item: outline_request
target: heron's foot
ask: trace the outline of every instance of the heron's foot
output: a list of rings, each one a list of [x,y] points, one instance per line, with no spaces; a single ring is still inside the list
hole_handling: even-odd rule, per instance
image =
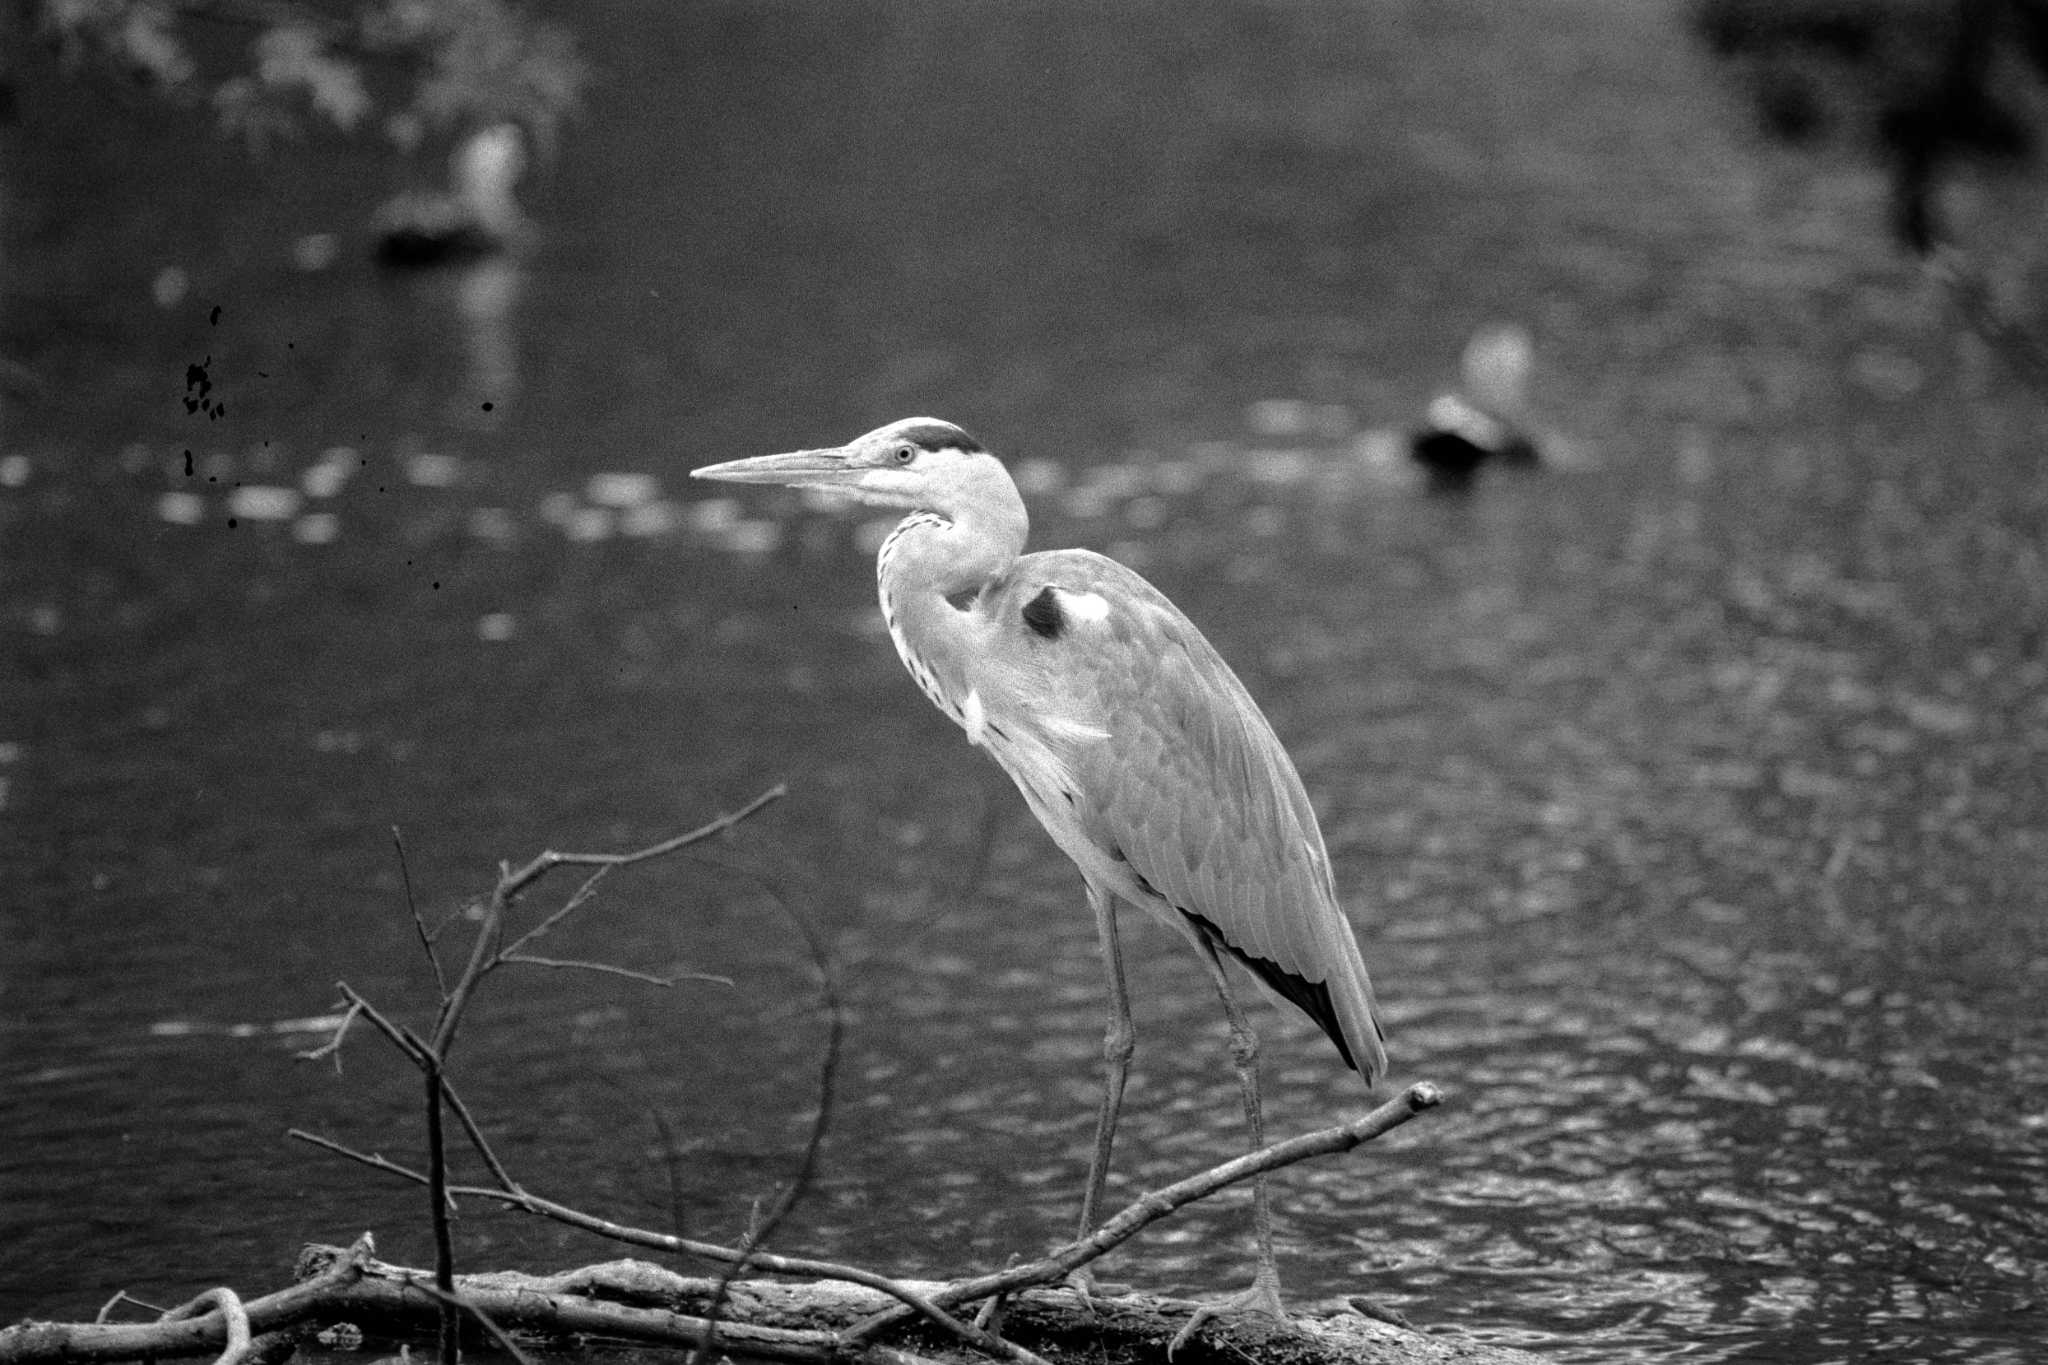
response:
[[[1198,1305],[1166,1348],[1169,1361],[1211,1319],[1247,1313],[1256,1313],[1284,1321],[1287,1316],[1280,1295],[1277,1275],[1262,1269],[1250,1287],[1239,1293]]]

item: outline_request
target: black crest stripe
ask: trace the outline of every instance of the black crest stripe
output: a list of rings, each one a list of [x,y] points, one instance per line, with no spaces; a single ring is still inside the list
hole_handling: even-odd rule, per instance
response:
[[[926,450],[953,448],[974,452],[982,451],[983,447],[971,436],[959,428],[947,423],[933,422],[913,425],[899,429],[896,433],[897,438],[909,441]]]

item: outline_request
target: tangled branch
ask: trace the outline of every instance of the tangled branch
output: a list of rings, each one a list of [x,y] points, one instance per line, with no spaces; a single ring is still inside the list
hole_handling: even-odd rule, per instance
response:
[[[448,1061],[467,1008],[484,981],[500,967],[523,965],[584,970],[626,977],[662,987],[684,979],[723,980],[698,974],[656,975],[609,963],[548,958],[523,951],[589,902],[598,881],[609,872],[665,856],[722,833],[786,794],[779,784],[740,808],[672,838],[628,853],[563,853],[548,849],[518,869],[501,863],[498,879],[483,908],[464,968],[450,984],[436,950],[437,933],[429,931],[415,901],[402,837],[393,830],[408,910],[435,981],[440,1004],[431,1036],[424,1038],[390,1020],[345,982],[338,983],[348,1008],[326,1044],[299,1055],[309,1059],[333,1056],[338,1067],[342,1042],[356,1019],[367,1019],[421,1074],[425,1090],[427,1170],[423,1175],[377,1155],[363,1154],[324,1137],[293,1130],[292,1136],[427,1186],[432,1230],[436,1250],[433,1295],[440,1307],[442,1365],[456,1365],[460,1313],[472,1312],[494,1336],[500,1328],[456,1293],[445,1117],[453,1112],[464,1135],[506,1192],[519,1189],[448,1079]],[[506,942],[506,917],[521,896],[554,869],[568,865],[593,869],[561,905]]]

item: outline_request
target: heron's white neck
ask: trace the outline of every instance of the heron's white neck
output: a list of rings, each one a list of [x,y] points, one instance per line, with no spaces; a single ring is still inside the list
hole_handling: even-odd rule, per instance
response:
[[[913,512],[889,535],[879,554],[877,568],[883,618],[906,666],[936,704],[957,717],[970,687],[966,677],[976,635],[988,627],[970,604],[955,606],[955,599],[979,592],[1005,574],[1022,550],[1029,526],[1021,501],[1012,492],[1012,502],[993,516],[964,511],[956,520],[932,511]]]

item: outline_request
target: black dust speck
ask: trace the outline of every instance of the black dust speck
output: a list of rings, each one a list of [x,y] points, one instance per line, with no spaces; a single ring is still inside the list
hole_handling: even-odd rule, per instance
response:
[[[185,379],[186,392],[183,401],[186,411],[193,414],[204,412],[210,419],[217,418],[224,412],[224,405],[218,400],[210,397],[214,386],[210,374],[211,354],[196,364],[188,364]]]

